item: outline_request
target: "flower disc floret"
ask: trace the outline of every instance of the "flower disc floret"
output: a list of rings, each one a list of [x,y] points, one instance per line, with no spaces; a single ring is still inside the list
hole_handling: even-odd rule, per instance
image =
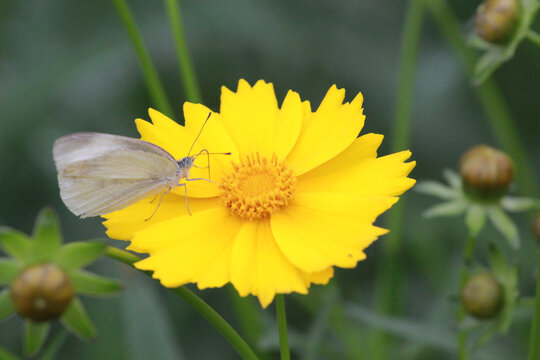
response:
[[[240,163],[232,163],[233,171],[224,177],[220,185],[222,201],[232,214],[244,220],[259,220],[267,218],[274,212],[286,206],[294,194],[296,179],[283,161],[279,161],[274,153],[271,158],[263,157],[257,152],[241,158]]]

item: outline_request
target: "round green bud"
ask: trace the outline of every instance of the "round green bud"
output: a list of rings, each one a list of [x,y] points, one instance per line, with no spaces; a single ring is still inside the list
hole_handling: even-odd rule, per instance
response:
[[[74,289],[68,276],[56,265],[52,263],[44,263],[31,266],[22,271],[14,280],[10,287],[11,296],[16,308],[18,314],[35,322],[44,322],[59,317],[66,309],[70,303],[74,295]]]
[[[461,293],[461,301],[464,308],[468,314],[479,319],[489,319],[495,316],[500,309],[503,301],[503,291],[502,287],[492,274],[488,273],[479,273],[470,277],[465,284]]]
[[[520,8],[519,0],[487,0],[478,7],[475,20],[475,30],[478,36],[487,42],[494,43],[504,43],[510,38],[516,26]]]
[[[511,159],[504,153],[486,145],[477,145],[472,148],[463,155],[460,162],[460,173],[463,181],[465,193],[470,196],[477,199],[486,201],[497,200],[508,192],[509,187],[513,180],[514,174],[514,168]]]

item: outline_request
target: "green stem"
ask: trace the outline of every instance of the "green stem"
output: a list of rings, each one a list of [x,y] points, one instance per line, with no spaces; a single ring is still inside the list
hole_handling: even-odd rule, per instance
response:
[[[529,343],[529,349],[528,360],[536,360],[540,359],[540,266],[538,269],[537,279],[536,294],[535,299],[534,312]]]
[[[243,360],[258,360],[258,357],[237,332],[212,308],[200,298],[186,287],[170,288],[169,290],[181,297],[193,308],[215,327],[219,331],[238,353]],[[137,256],[123,250],[108,246],[105,253],[109,257],[131,266],[141,259]],[[151,276],[151,272],[144,272],[149,276]]]
[[[532,30],[529,30],[527,33],[527,39],[531,41],[533,43],[538,46],[540,46],[540,34],[539,34]]]
[[[280,294],[276,296],[275,300],[276,304],[276,312],[279,332],[280,346],[281,360],[290,360],[290,353],[288,341],[287,329],[287,325],[285,305],[284,295]]]
[[[177,0],[165,0],[168,17],[175,42],[178,60],[178,65],[186,95],[187,101],[197,103],[201,103],[201,97],[199,88],[197,82],[195,73],[193,69],[191,60],[183,32],[182,20],[180,7]]]
[[[508,108],[493,79],[487,79],[483,84],[474,88],[475,92],[495,134],[496,138],[505,150],[512,158],[516,166],[517,183],[522,193],[529,196],[537,196],[536,183],[533,170],[527,158],[525,149],[521,141]],[[474,51],[467,46],[466,41],[462,33],[462,26],[445,0],[429,0],[427,4],[432,16],[442,33],[448,40],[471,79],[477,59]]]
[[[406,14],[402,44],[402,50],[398,82],[395,116],[392,137],[391,152],[397,152],[408,148],[410,140],[411,114],[415,72],[419,42],[421,32],[424,9],[424,0],[411,0]],[[385,261],[379,262],[377,287],[377,311],[386,314],[394,314],[399,311],[401,300],[400,296],[402,284],[402,278],[400,267],[399,254],[401,250],[401,242],[403,225],[404,205],[402,200],[388,215],[388,226],[391,231],[383,243]],[[373,354],[375,359],[387,359],[388,337],[382,330],[375,330],[373,344]]]
[[[476,240],[474,236],[469,234],[465,246],[463,256],[464,263],[461,272],[459,288],[459,294],[466,282],[469,277],[469,264],[473,257]],[[458,360],[464,360],[468,359],[467,342],[467,334],[466,330],[459,330],[457,337],[458,345]],[[463,307],[460,302],[457,313],[457,321],[459,325],[464,319],[466,315],[465,309]]]
[[[153,64],[147,49],[143,41],[134,19],[133,15],[128,6],[127,2],[124,0],[112,0],[121,19],[128,33],[136,52],[147,87],[153,102],[157,109],[168,116],[173,116],[174,113],[165,93],[164,89]]]

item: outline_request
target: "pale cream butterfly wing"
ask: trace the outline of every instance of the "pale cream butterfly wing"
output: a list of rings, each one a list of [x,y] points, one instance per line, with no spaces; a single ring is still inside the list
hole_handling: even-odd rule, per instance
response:
[[[55,142],[53,148],[53,154],[58,173],[58,179],[61,198],[71,211],[82,218],[106,214],[123,208],[145,198],[167,190],[177,185],[181,176],[181,169],[173,156],[158,146],[144,141],[126,137],[99,133],[76,133],[59,138]]]

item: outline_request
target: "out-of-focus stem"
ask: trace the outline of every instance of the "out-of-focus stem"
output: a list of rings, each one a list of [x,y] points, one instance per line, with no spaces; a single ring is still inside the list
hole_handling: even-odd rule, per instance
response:
[[[126,1],[124,0],[112,0],[115,7],[128,33],[136,52],[148,90],[153,102],[157,109],[168,116],[173,117],[174,115],[172,108],[167,98],[162,84],[138,29],[132,13]]]
[[[183,31],[181,10],[177,0],[165,0],[167,12],[176,47],[178,62],[178,67],[181,74],[182,82],[186,96],[188,102],[201,103],[201,97],[199,87],[197,83],[196,76],[194,71]]]
[[[459,288],[459,292],[460,294],[469,276],[469,267],[468,267],[474,253],[474,249],[476,241],[475,236],[469,235],[466,242],[463,255],[463,266],[461,272]],[[468,359],[467,342],[467,334],[466,330],[460,330],[458,333],[458,360],[464,360]],[[458,325],[466,317],[466,313],[463,307],[460,302],[457,313],[457,317]]]
[[[420,39],[424,9],[424,0],[410,0],[406,16],[402,41],[401,57],[397,90],[397,95],[395,115],[392,137],[391,152],[396,152],[408,148],[410,139],[411,115],[414,80],[419,40]],[[402,230],[403,226],[404,205],[403,199],[392,210],[388,216],[388,227],[391,231],[382,243],[384,254],[384,261],[379,262],[376,298],[377,310],[387,315],[397,313],[401,302],[402,277],[399,266],[399,254],[401,247]],[[388,335],[381,330],[376,330],[373,340],[372,355],[374,359],[387,359],[388,341]]]

